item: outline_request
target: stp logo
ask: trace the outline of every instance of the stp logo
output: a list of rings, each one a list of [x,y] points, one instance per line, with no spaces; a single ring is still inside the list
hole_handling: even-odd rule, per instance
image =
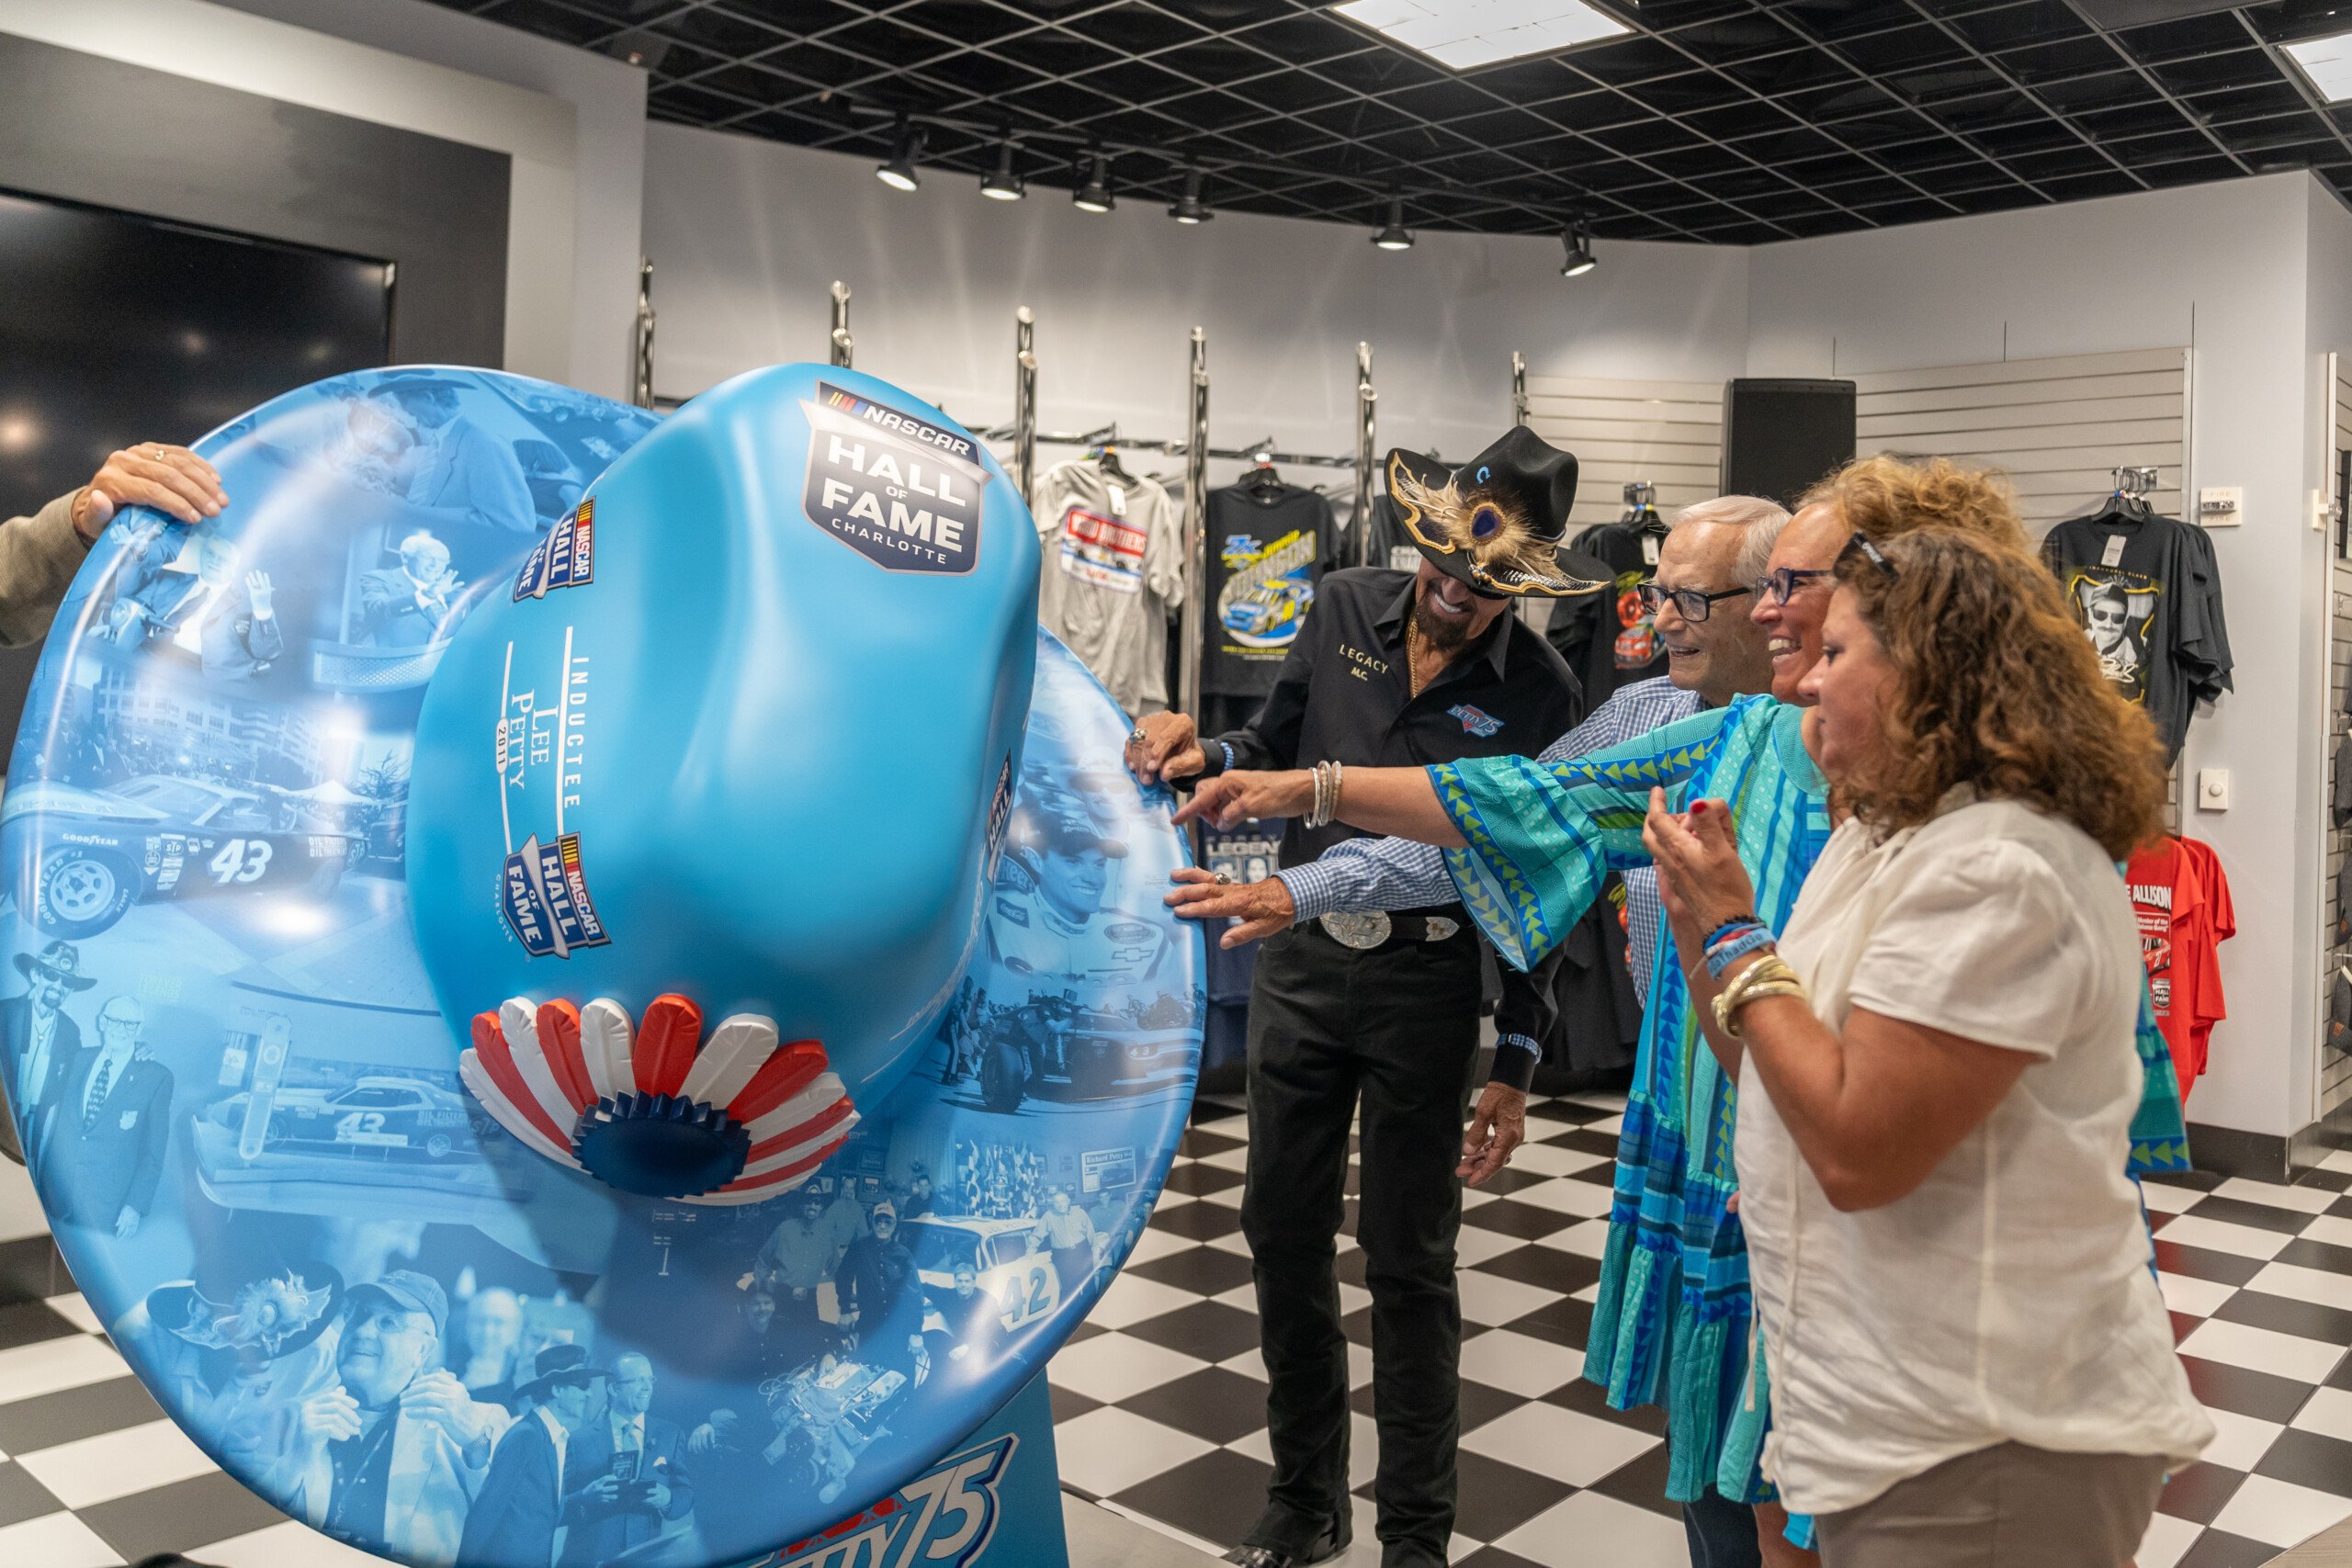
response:
[[[998,1483],[1018,1444],[1018,1436],[1010,1434],[949,1459],[854,1517],[744,1568],[965,1568],[990,1544],[1001,1515]]]

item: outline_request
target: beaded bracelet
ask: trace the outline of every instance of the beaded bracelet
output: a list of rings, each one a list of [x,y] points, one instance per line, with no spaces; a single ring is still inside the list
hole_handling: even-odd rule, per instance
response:
[[[1711,947],[1736,928],[1761,924],[1760,918],[1750,912],[1736,915],[1722,922],[1707,935],[1705,945]]]

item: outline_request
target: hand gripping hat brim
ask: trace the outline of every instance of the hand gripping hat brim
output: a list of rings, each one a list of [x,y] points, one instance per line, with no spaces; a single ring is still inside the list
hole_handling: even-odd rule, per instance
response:
[[[1509,597],[1567,597],[1603,591],[1611,585],[1562,572],[1555,558],[1577,490],[1577,461],[1573,455],[1553,447],[1523,425],[1516,426],[1469,462],[1453,469],[1432,458],[1400,448],[1390,451],[1386,466],[1388,492],[1406,534],[1438,569],[1485,593]]]
[[[1158,897],[1187,854],[1165,791],[1140,792],[1120,763],[1129,720],[1073,655],[1035,626],[1035,528],[996,461],[936,410],[855,371],[795,366],[739,378],[670,420],[530,378],[455,368],[353,374],[286,394],[195,444],[220,471],[231,506],[193,529],[128,508],[90,551],[58,615],[30,689],[0,825],[9,994],[74,976],[49,1038],[83,1098],[101,1032],[139,1034],[98,1112],[35,1122],[36,1184],[74,1280],[164,1411],[243,1482],[290,1514],[311,1513],[324,1443],[297,1417],[306,1399],[416,1362],[455,1429],[494,1438],[558,1339],[585,1370],[646,1358],[661,1416],[735,1410],[751,1446],[716,1456],[683,1566],[761,1562],[874,1509],[894,1517],[923,1477],[1037,1377],[1140,1237],[1183,1128],[1200,1055],[1201,939]],[[900,1219],[909,1333],[867,1332],[820,1367],[829,1326],[775,1301],[808,1265],[793,1189],[868,1211],[922,1172],[935,1181],[930,1213]],[[354,1542],[394,1562],[546,1568],[552,1535],[488,1551],[456,1482],[353,1524]],[[181,638],[198,541],[223,543],[274,587],[269,615],[243,599]],[[909,1347],[961,1261],[974,1264],[1000,1317],[922,1371]],[[857,1428],[845,1472],[760,1458],[799,1411],[850,1393]],[[1078,1191],[1101,1239],[1091,1267],[1023,1249],[1056,1183]],[[446,614],[405,578],[399,547],[423,528],[449,552]],[[371,394],[426,381],[451,390],[447,419],[387,423]],[[33,1040],[0,1031],[0,1081],[20,1082]],[[1024,821],[1066,852],[1015,852]],[[1012,601],[974,602],[991,572]]]

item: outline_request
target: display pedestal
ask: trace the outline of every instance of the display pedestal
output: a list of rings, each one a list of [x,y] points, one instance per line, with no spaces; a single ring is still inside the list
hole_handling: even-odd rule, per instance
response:
[[[919,1562],[932,1568],[1069,1568],[1047,1385],[1041,1371],[987,1423],[952,1448],[948,1457],[894,1494],[810,1540],[742,1565],[739,1568],[872,1568]]]

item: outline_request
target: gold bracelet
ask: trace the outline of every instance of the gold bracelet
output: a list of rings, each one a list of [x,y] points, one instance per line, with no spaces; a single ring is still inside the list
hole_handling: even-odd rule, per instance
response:
[[[1763,955],[1740,972],[1714,1000],[1713,1009],[1718,1026],[1736,1040],[1742,1036],[1736,1016],[1747,1003],[1768,997],[1789,996],[1804,1001],[1810,998],[1801,978],[1788,964],[1776,953]]]

